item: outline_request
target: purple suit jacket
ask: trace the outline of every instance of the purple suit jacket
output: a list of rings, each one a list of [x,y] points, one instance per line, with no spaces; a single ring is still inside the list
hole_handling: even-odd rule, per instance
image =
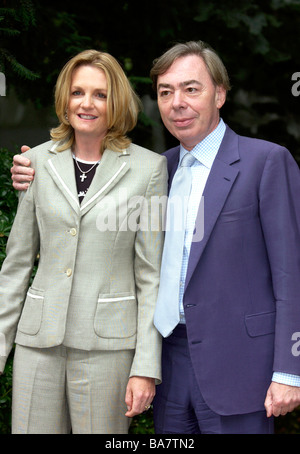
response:
[[[204,236],[202,241],[193,243],[191,248],[184,297],[184,304],[189,346],[195,373],[202,393],[208,405],[216,412],[223,415],[248,413],[263,410],[263,403],[274,371],[300,375],[300,357],[292,355],[292,334],[300,331],[300,171],[295,161],[285,148],[270,142],[239,136],[227,127],[225,135],[211,170],[204,192]],[[171,182],[177,167],[179,158],[179,146],[166,152]]]

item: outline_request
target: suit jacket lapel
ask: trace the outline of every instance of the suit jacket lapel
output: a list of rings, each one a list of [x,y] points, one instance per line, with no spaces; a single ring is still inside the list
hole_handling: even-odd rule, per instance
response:
[[[129,169],[130,152],[126,150],[123,154],[106,149],[104,153],[88,191],[81,204],[79,204],[74,169],[73,157],[70,149],[57,153],[55,144],[50,151],[54,154],[53,158],[49,159],[46,164],[49,173],[73,209],[79,214],[83,215],[87,212],[107,194],[120,180]]]
[[[67,200],[74,210],[78,213],[80,208],[77,191],[75,178],[74,171],[74,166],[72,154],[70,149],[60,152],[56,152],[56,144],[51,148],[50,152],[54,154],[52,158],[47,161],[46,167],[50,175],[53,179]]]
[[[213,164],[203,193],[204,209],[204,234],[202,240],[192,243],[190,252],[188,268],[186,277],[185,288],[188,285],[192,275],[198,263],[210,237],[218,217],[232,188],[239,171],[237,168],[232,166],[233,163],[239,160],[238,143],[238,136],[231,130],[227,127],[225,135]],[[195,226],[203,224],[203,211],[199,209]]]

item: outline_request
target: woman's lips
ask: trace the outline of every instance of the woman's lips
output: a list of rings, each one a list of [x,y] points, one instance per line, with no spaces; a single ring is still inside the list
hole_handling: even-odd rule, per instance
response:
[[[97,118],[96,116],[85,114],[78,114],[79,118],[83,119],[84,120],[93,120]]]

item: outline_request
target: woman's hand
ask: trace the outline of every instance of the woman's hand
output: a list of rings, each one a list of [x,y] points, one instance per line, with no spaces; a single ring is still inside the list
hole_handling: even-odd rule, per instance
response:
[[[128,411],[124,415],[131,418],[146,411],[150,406],[155,395],[155,378],[133,376],[129,379],[126,391],[125,401],[127,406]]]

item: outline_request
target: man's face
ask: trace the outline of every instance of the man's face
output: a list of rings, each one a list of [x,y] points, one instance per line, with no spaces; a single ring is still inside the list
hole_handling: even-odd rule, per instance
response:
[[[157,81],[158,101],[158,105],[163,123],[173,136],[175,136],[187,150],[191,150],[196,144],[200,142],[216,128],[219,122],[219,110],[225,102],[226,96],[226,90],[221,86],[215,86],[201,57],[194,55],[187,56],[178,58],[165,73],[159,76]]]

